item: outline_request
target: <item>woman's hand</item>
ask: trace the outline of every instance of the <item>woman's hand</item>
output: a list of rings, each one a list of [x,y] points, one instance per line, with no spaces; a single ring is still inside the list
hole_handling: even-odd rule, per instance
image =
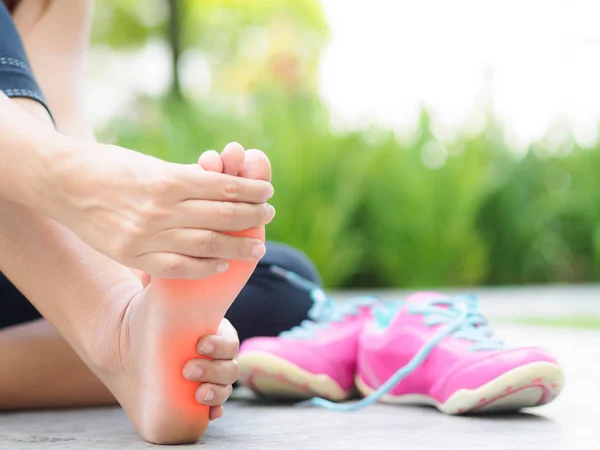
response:
[[[197,164],[188,165],[174,164],[119,147],[90,143],[65,138],[59,140],[61,148],[55,152],[49,171],[46,207],[42,212],[64,224],[89,245],[122,264],[161,278],[201,279],[227,269],[227,259],[240,260],[259,260],[265,253],[264,244],[256,239],[229,235],[222,232],[235,232],[265,225],[271,221],[275,213],[273,208],[265,203],[273,194],[273,187],[267,182],[205,171]]]
[[[186,380],[203,383],[196,391],[196,400],[202,404],[211,406],[209,417],[211,421],[220,418],[223,413],[222,404],[226,402],[232,392],[232,385],[237,380],[239,371],[237,361],[234,359],[237,355],[239,347],[239,339],[236,331],[227,319],[223,319],[219,328],[217,335],[203,337],[198,341],[197,350],[200,354],[212,359],[194,359],[187,362],[183,369],[183,374]]]

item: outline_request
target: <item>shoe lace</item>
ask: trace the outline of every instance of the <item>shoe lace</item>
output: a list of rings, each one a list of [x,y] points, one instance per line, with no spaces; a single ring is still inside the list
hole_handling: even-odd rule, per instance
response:
[[[447,298],[440,298],[427,300],[421,304],[410,304],[407,311],[411,314],[419,314],[425,317],[424,322],[426,326],[433,326],[442,324],[446,324],[462,316],[463,311],[465,313],[464,318],[451,334],[454,338],[472,341],[474,344],[469,347],[470,351],[487,350],[496,350],[504,346],[503,342],[493,337],[493,331],[489,325],[486,318],[481,314],[478,308],[478,301],[476,296],[469,294]]]
[[[314,303],[308,313],[310,320],[303,320],[299,325],[280,333],[279,337],[284,338],[308,339],[315,338],[317,330],[325,328],[329,326],[333,323],[339,323],[345,320],[349,316],[357,316],[361,307],[372,305],[377,299],[373,297],[366,296],[351,300],[342,304],[337,304],[333,298],[329,297],[319,285],[302,277],[296,273],[274,265],[270,267],[271,272],[283,278],[295,286],[308,292]]]
[[[332,402],[322,398],[314,398],[297,404],[301,406],[312,405],[338,411],[354,411],[375,403],[415,370],[423,363],[437,344],[447,337],[470,340],[475,343],[468,349],[472,351],[498,349],[503,347],[503,343],[492,338],[492,332],[485,319],[477,309],[477,298],[471,295],[465,295],[456,297],[425,300],[419,304],[409,305],[406,310],[410,314],[420,314],[425,316],[425,326],[445,325],[426,342],[406,365],[398,369],[388,380],[372,393],[358,402],[351,404],[341,404]]]

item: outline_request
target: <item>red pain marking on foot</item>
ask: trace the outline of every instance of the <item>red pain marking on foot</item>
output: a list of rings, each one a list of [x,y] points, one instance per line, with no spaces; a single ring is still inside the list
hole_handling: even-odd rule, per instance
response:
[[[480,404],[471,410],[474,411],[481,409],[499,400],[527,389],[536,388],[541,390],[542,394],[539,401],[535,406],[538,406],[547,403],[551,400],[549,388],[545,385],[536,383],[521,387],[517,389],[513,389],[510,391],[489,399],[482,403],[480,400]]]

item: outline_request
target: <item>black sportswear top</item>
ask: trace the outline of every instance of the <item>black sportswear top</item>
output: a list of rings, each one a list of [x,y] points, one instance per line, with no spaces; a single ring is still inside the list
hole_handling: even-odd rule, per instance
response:
[[[33,99],[38,101],[48,109],[41,91],[30,68],[27,56],[20,37],[15,27],[11,16],[4,3],[0,0],[0,91],[9,97],[21,97]]]

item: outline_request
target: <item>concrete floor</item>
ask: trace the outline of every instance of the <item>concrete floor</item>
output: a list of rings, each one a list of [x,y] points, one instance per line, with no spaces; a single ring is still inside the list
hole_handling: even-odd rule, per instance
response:
[[[309,408],[259,403],[243,391],[227,404],[225,417],[213,424],[201,442],[192,447],[206,450],[227,449],[288,450],[303,449],[451,449],[464,450],[475,449],[498,450],[502,449],[583,450],[600,449],[600,428],[595,412],[595,405],[600,399],[597,383],[600,378],[600,332],[499,325],[496,330],[511,344],[535,344],[551,349],[563,364],[567,377],[565,390],[555,403],[542,408],[515,415],[477,418],[447,417],[430,408],[400,407],[376,405],[354,413],[341,413]],[[115,407],[71,411],[54,411],[0,414],[0,449],[21,450],[61,450],[140,449],[157,447],[140,441],[120,409]],[[494,306],[494,296],[501,296],[484,292],[484,309],[496,312],[491,315],[509,315],[516,306],[525,306],[534,291],[514,291],[523,301]],[[565,302],[564,309],[581,296],[582,292],[553,290],[565,295],[537,295],[549,302]],[[600,289],[590,289],[586,308],[579,305],[583,312],[597,312],[600,307]],[[564,307],[548,305],[548,310],[557,311]],[[528,311],[537,309],[529,306]]]

